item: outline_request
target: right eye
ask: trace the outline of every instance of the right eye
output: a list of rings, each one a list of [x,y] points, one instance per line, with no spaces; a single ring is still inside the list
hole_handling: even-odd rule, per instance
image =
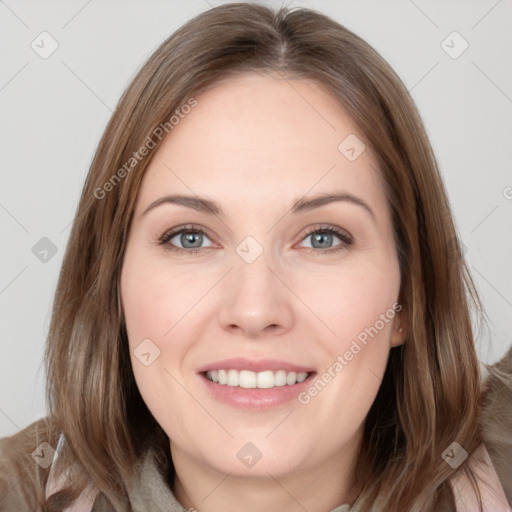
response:
[[[182,226],[184,227],[175,228],[163,234],[159,241],[159,245],[166,245],[169,249],[193,254],[199,252],[206,247],[210,247],[214,245],[209,239],[203,230],[194,226]],[[210,241],[210,244],[206,246],[201,246],[205,240]]]

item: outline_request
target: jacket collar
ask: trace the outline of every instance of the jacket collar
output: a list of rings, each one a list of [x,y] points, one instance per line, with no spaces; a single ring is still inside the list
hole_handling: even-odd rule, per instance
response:
[[[132,487],[127,490],[133,512],[190,512],[195,509],[185,509],[177,500],[162,473],[155,450],[150,448],[146,453],[136,471]],[[93,489],[87,488],[79,497],[73,506],[63,512],[81,511],[98,512],[106,510],[103,500]],[[57,476],[54,471],[55,465],[52,466],[46,487],[46,496],[48,497],[64,485],[69,472]],[[64,442],[64,435],[60,434],[54,459],[56,460]],[[349,512],[349,505],[340,505],[330,512]]]
[[[158,466],[156,459],[155,452],[150,449],[147,453],[138,476],[138,481],[134,487],[135,491],[129,493],[130,499],[134,512],[189,512],[177,500],[168,485]],[[340,505],[330,512],[349,512],[349,505]]]

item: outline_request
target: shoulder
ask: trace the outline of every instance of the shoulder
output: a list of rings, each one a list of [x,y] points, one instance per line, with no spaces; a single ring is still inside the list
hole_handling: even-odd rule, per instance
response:
[[[468,458],[467,467],[474,476],[482,498],[483,511],[498,512],[511,511],[512,497],[512,347],[501,360],[492,366],[486,366],[488,376],[484,382],[482,396],[480,426],[483,442]],[[468,472],[461,471],[452,478],[452,482],[457,504],[457,512],[472,512],[477,509],[477,501]]]
[[[497,363],[487,368],[489,374],[485,382],[482,403],[482,408],[480,425],[483,439],[493,465],[500,480],[508,500],[512,503],[512,347],[505,356]]]
[[[0,511],[33,512],[40,512],[47,498],[67,486],[68,468],[58,475],[54,470],[64,435],[57,435],[48,419],[42,419],[33,423],[23,430],[12,436],[0,439]],[[92,486],[87,486],[72,505],[65,509],[65,512],[88,511],[96,510],[107,511],[113,510],[104,499],[99,499],[96,504],[97,493]]]
[[[49,453],[45,453],[45,446],[41,444],[47,441],[46,430],[46,422],[43,418],[33,423],[23,430],[11,436],[0,439],[0,510],[33,511],[38,510],[37,503],[44,494],[45,472],[43,466]],[[42,456],[38,459],[44,463],[42,465],[37,463],[38,455]]]
[[[477,485],[481,500],[483,512],[512,512],[499,479],[494,468],[485,445],[482,443],[471,455],[468,459],[466,467],[466,471],[461,470],[451,479],[451,483],[454,493],[457,512],[475,512],[480,510],[479,505],[479,500],[474,489],[474,484]],[[473,477],[468,476],[469,472]]]

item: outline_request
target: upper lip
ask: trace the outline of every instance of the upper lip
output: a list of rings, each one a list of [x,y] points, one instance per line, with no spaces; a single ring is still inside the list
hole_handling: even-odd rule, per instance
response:
[[[304,366],[280,360],[272,359],[251,360],[244,357],[237,357],[214,362],[204,365],[198,369],[198,373],[202,373],[208,371],[224,369],[225,370],[230,369],[239,370],[247,370],[255,372],[261,372],[267,370],[277,371],[282,370],[299,373],[304,372],[310,373],[314,371],[311,367]]]

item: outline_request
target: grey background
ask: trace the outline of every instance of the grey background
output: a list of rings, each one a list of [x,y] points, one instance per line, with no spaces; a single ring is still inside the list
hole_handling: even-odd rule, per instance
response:
[[[136,71],[157,46],[186,20],[220,2],[197,0],[185,2],[163,1],[30,1],[0,0],[0,220],[2,245],[0,271],[0,437],[14,433],[45,414],[43,351],[59,269],[82,185],[97,144],[116,103]],[[311,1],[293,1],[286,4],[310,7],[328,14],[367,40],[390,62],[411,92],[423,116],[446,183],[469,264],[490,321],[478,337],[478,350],[482,362],[494,362],[512,345],[511,237],[512,177],[510,172],[512,157],[512,4],[511,0],[445,1],[410,0],[382,1]],[[58,42],[58,49],[45,60],[30,45],[50,48],[50,40],[38,36],[45,30]],[[469,48],[456,59],[446,54],[446,44],[452,53],[460,51],[463,43],[457,36],[446,39],[455,30],[468,42]],[[282,2],[265,2],[276,7]]]

